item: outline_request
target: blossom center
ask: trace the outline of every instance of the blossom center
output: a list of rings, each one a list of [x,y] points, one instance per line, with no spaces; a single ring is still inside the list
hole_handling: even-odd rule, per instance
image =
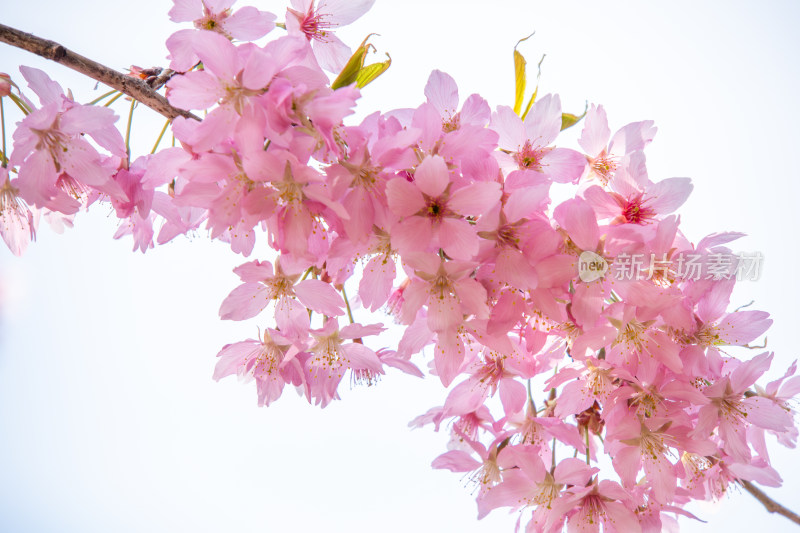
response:
[[[530,140],[526,140],[520,151],[514,154],[514,158],[520,169],[528,169],[538,171],[542,169],[541,159],[546,154],[546,150],[532,146]]]

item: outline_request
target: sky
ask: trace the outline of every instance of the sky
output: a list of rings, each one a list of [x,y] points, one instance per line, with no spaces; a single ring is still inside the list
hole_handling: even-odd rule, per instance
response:
[[[235,324],[217,319],[219,304],[238,283],[231,269],[244,261],[222,243],[212,243],[202,234],[134,255],[130,240],[114,241],[113,212],[101,206],[76,220],[76,227],[60,235],[43,226],[36,241],[21,259],[0,248],[0,530],[9,532],[194,531],[278,532],[322,530],[335,533],[430,531],[490,532],[512,531],[516,515],[498,511],[477,522],[474,496],[458,474],[430,469],[430,462],[445,449],[447,436],[427,429],[409,430],[407,422],[445,399],[437,381],[390,373],[376,387],[341,388],[343,400],[320,411],[289,391],[270,408],[257,408],[254,386],[211,379],[216,353],[223,344],[254,336],[256,321]],[[730,306],[749,304],[773,314],[767,347],[776,353],[771,376],[779,375],[799,354],[794,336],[800,316],[800,255],[795,231],[800,227],[798,145],[800,67],[792,56],[800,47],[800,4],[790,2],[495,1],[377,1],[373,9],[340,35],[354,46],[372,31],[380,55],[388,51],[394,63],[386,74],[364,90],[358,113],[419,105],[430,70],[442,69],[457,79],[462,99],[477,91],[494,106],[513,103],[512,48],[518,39],[537,31],[520,49],[533,65],[545,53],[540,91],[560,93],[565,109],[580,112],[586,102],[604,104],[613,129],[632,121],[653,119],[660,130],[647,152],[650,178],[692,177],[695,190],[680,212],[683,230],[694,243],[713,231],[743,231],[749,235],[733,245],[736,251],[761,252],[765,258],[761,279],[740,283]],[[30,0],[2,6],[3,23],[53,40],[111,67],[165,65],[165,38],[180,27],[166,18],[171,2],[157,0],[130,2]],[[750,495],[733,491],[720,502],[692,507],[707,524],[681,520],[682,531],[792,531],[789,521],[767,513]],[[0,45],[0,70],[16,74],[19,63],[43,68],[85,102],[98,94],[91,81],[25,53]],[[773,463],[785,479],[784,488],[765,490],[779,501],[800,511],[800,452],[773,446]],[[155,114],[143,109],[134,116],[134,152],[148,152],[162,123]],[[265,1],[252,4],[283,16],[284,2]],[[573,147],[579,126],[559,143]]]

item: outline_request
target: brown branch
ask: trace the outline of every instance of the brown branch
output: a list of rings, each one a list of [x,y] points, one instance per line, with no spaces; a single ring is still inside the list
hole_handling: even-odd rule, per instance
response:
[[[742,487],[750,493],[761,503],[762,503],[769,513],[777,513],[800,525],[800,515],[799,515],[783,506],[772,499],[750,482],[745,480],[738,480]]]
[[[190,112],[170,105],[166,98],[158,93],[142,80],[128,76],[71,51],[56,42],[43,39],[28,33],[0,24],[0,41],[35,54],[63,65],[125,94],[131,97],[164,116],[170,119],[180,116],[201,120]]]

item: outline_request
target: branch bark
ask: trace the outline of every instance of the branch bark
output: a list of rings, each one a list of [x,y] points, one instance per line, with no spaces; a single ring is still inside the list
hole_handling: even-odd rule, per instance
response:
[[[797,514],[773,500],[762,491],[750,482],[745,480],[738,480],[742,487],[750,493],[771,513],[777,513],[800,525],[800,515]]]
[[[123,93],[170,119],[180,116],[199,120],[199,118],[190,112],[170,105],[167,99],[141,80],[121,73],[76,53],[71,51],[58,43],[0,24],[0,41],[35,54],[65,66]]]

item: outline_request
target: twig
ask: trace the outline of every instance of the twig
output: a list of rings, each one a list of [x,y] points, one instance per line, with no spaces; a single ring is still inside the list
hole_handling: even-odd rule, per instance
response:
[[[180,116],[200,120],[195,115],[188,111],[177,108],[169,104],[166,98],[154,90],[142,80],[128,76],[71,51],[56,42],[43,39],[28,33],[0,24],[0,41],[35,54],[63,65],[117,90],[122,92],[170,119]]]
[[[167,83],[176,72],[170,69],[163,69],[159,75],[153,80],[148,84],[152,89],[157,90],[161,87]]]
[[[738,480],[742,487],[755,497],[759,502],[763,504],[766,509],[769,513],[777,513],[800,525],[800,515],[799,515],[783,506],[772,499],[750,482],[745,480]]]

